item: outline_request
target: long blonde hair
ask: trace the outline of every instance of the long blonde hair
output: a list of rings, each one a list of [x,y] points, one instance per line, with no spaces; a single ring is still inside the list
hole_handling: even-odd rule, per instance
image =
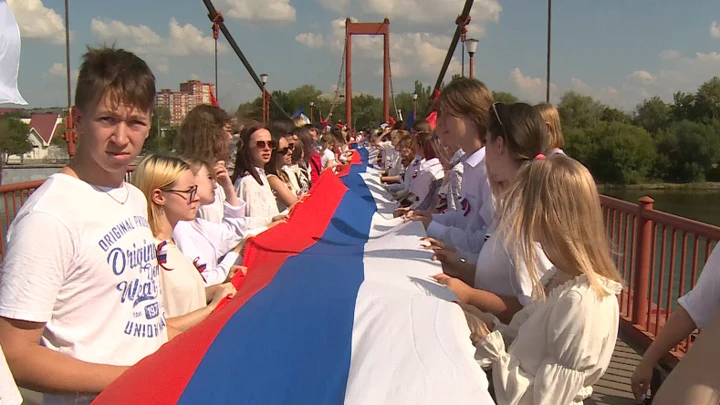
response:
[[[551,263],[559,270],[569,274],[584,273],[598,297],[610,294],[601,284],[598,275],[621,283],[621,278],[611,258],[610,248],[603,221],[599,197],[594,180],[588,170],[580,163],[564,155],[556,154],[543,159],[535,159],[522,167],[514,184],[510,187],[501,207],[502,212],[498,233],[506,235],[505,244],[511,255],[514,249],[516,264],[524,264],[531,278],[535,297],[541,299],[545,297],[544,287],[540,284],[537,268],[538,256],[535,246],[540,245]]]
[[[558,111],[551,103],[542,103],[535,106],[542,117],[543,121],[547,123],[548,127],[548,140],[550,150],[558,148],[562,148],[565,144],[564,137],[562,131],[560,119]]]
[[[133,174],[131,183],[143,192],[147,201],[147,211],[148,221],[153,235],[157,235],[161,229],[160,220],[160,214],[161,208],[154,204],[152,200],[153,190],[171,188],[179,178],[185,171],[190,170],[189,166],[181,159],[174,157],[151,154],[144,158],[139,164]]]

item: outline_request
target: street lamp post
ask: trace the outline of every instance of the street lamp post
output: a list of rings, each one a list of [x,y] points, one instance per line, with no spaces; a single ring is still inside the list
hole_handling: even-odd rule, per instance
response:
[[[469,56],[469,77],[472,78],[474,77],[474,55],[477,49],[478,41],[477,39],[469,39],[467,40],[466,41],[466,45]]]
[[[417,93],[413,93],[412,98],[413,96],[413,117],[415,117],[417,108],[417,101],[418,95]]]
[[[312,124],[313,117],[313,113],[314,101],[310,101],[309,106],[310,104],[310,115],[309,119],[311,124]]]
[[[268,105],[268,99],[266,89],[266,85],[268,78],[267,74],[264,73],[260,75],[260,79],[263,85],[262,92],[262,118],[263,124],[267,124],[269,116]]]

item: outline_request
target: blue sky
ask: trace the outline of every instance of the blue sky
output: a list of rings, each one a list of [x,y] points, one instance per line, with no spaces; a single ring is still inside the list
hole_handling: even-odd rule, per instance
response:
[[[644,98],[656,95],[670,101],[673,91],[694,91],[699,84],[720,72],[720,2],[713,0],[676,1],[670,0],[554,0],[552,78],[553,102],[566,90],[576,90],[628,111]],[[348,16],[363,21],[381,21],[386,15],[391,21],[391,53],[394,91],[411,91],[414,80],[434,84],[454,28],[454,18],[461,10],[464,0],[214,0],[215,5],[225,16],[227,26],[256,70],[269,74],[268,88],[287,90],[309,82],[323,91],[331,91],[337,83],[342,53],[343,20]],[[177,89],[180,82],[193,78],[214,81],[211,26],[202,0],[71,0],[71,67],[76,70],[85,46],[111,42],[136,52],[150,64],[158,79],[158,88]],[[532,103],[544,98],[547,2],[540,0],[475,0],[469,35],[480,40],[475,58],[476,76],[486,82],[491,89],[509,91]],[[20,26],[22,39],[19,89],[31,106],[39,107],[65,104],[63,0],[7,0]],[[253,99],[259,94],[239,60],[222,39],[220,59],[219,100],[225,109],[234,110],[238,103]],[[381,95],[382,41],[364,36],[353,41],[353,90]],[[460,47],[450,73],[460,71]]]

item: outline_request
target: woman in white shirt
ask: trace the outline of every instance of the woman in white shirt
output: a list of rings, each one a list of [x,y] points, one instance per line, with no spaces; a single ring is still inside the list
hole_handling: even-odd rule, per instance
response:
[[[430,190],[430,185],[436,180],[441,180],[444,176],[444,171],[441,163],[439,159],[436,155],[433,146],[432,134],[428,132],[419,132],[416,138],[416,154],[422,157],[423,160],[417,174],[410,187],[410,193],[416,196],[418,202],[424,201]]]
[[[203,104],[195,107],[185,116],[176,139],[176,155],[195,156],[210,162],[213,167],[218,161],[227,162],[230,158],[230,144],[233,138],[229,115],[221,108],[207,104]],[[224,188],[217,188],[215,198],[212,204],[202,206],[198,211],[198,217],[216,223],[222,223],[224,209],[223,205],[226,198]]]
[[[237,154],[233,180],[237,196],[246,203],[245,212],[248,230],[267,227],[271,222],[280,219],[277,202],[268,181],[264,168],[269,161],[277,144],[273,141],[269,130],[258,124],[246,126],[241,132],[242,145]]]
[[[219,224],[199,218],[189,221],[181,221],[175,226],[173,237],[181,252],[195,265],[207,285],[213,285],[229,281],[238,269],[237,262],[241,261],[239,257],[242,247],[241,242],[247,231],[245,215],[245,204],[237,198],[227,170],[217,170],[217,179],[211,170],[209,163],[200,159],[187,157],[183,159],[190,167],[198,186],[197,197],[201,205],[213,203],[216,188],[220,184],[225,191],[227,197],[224,203],[223,221]]]
[[[484,240],[474,241],[482,246],[478,254],[473,255],[466,251],[447,246],[435,240],[430,240],[436,250],[436,256],[443,264],[443,271],[462,280],[454,281],[450,286],[458,295],[464,297],[464,301],[495,315],[505,322],[509,322],[513,315],[529,302],[532,295],[532,284],[527,277],[527,272],[522,269],[522,262],[515,259],[505,245],[502,230],[496,233],[493,229],[501,218],[498,214],[493,218],[492,207],[485,206],[478,217],[487,219],[492,225],[486,230]],[[529,163],[547,148],[547,130],[538,112],[531,106],[521,103],[509,105],[495,104],[492,108],[486,146],[486,166],[495,198],[501,201],[506,198],[504,194],[508,187],[514,184],[521,168]],[[552,266],[543,253],[541,246],[532,246],[540,276]]]
[[[195,181],[195,177],[187,164],[178,158],[155,155],[148,155],[138,166],[133,176],[133,183],[145,194],[148,204],[148,221],[157,245],[157,254],[160,285],[162,290],[163,306],[168,317],[168,323],[183,331],[188,329],[205,319],[225,297],[233,297],[236,289],[230,283],[206,287],[202,277],[193,264],[181,253],[172,236],[175,226],[180,222],[195,219],[199,205],[197,194],[198,187]]]
[[[564,154],[566,153],[561,149],[565,143],[561,127],[561,123],[558,110],[550,103],[542,103],[535,106],[535,107],[541,115],[548,129],[549,142],[547,156],[557,153]]]
[[[336,146],[337,142],[334,136],[330,133],[324,133],[321,139],[322,145],[320,156],[321,154],[321,165],[323,170],[328,169],[328,168],[333,169],[337,166],[337,162],[334,150]]]
[[[294,189],[289,176],[283,169],[284,166],[291,164],[292,151],[286,138],[282,137],[274,137],[274,141],[276,146],[270,159],[265,167],[267,175],[268,182],[277,202],[277,207],[280,213],[292,207],[298,201],[299,191]]]
[[[582,164],[558,153],[548,158],[539,157],[521,169],[505,200],[498,229],[506,236],[504,241],[515,261],[522,266],[532,284],[533,300],[506,325],[493,316],[471,307],[465,309],[471,331],[470,339],[476,347],[475,359],[485,368],[491,368],[497,403],[510,405],[541,404],[581,404],[592,392],[592,385],[598,381],[608,368],[617,338],[619,313],[617,296],[622,290],[621,277],[613,264],[596,186],[591,174]],[[555,268],[541,277],[535,245],[541,245]]]

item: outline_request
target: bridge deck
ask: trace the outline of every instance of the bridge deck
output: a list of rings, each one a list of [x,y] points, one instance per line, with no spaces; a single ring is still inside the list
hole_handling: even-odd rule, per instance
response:
[[[594,394],[585,401],[585,405],[635,405],[636,403],[632,396],[629,384],[631,375],[635,367],[641,359],[641,355],[621,340],[618,340],[611,362],[609,369],[601,379],[594,387]],[[25,400],[23,405],[38,405],[42,398],[41,394],[32,391],[20,389]]]
[[[584,402],[587,405],[604,404],[611,405],[635,405],[636,403],[632,395],[630,387],[630,378],[635,368],[641,359],[641,355],[623,341],[619,339],[616,345],[609,368],[600,380],[593,386],[594,394]]]

